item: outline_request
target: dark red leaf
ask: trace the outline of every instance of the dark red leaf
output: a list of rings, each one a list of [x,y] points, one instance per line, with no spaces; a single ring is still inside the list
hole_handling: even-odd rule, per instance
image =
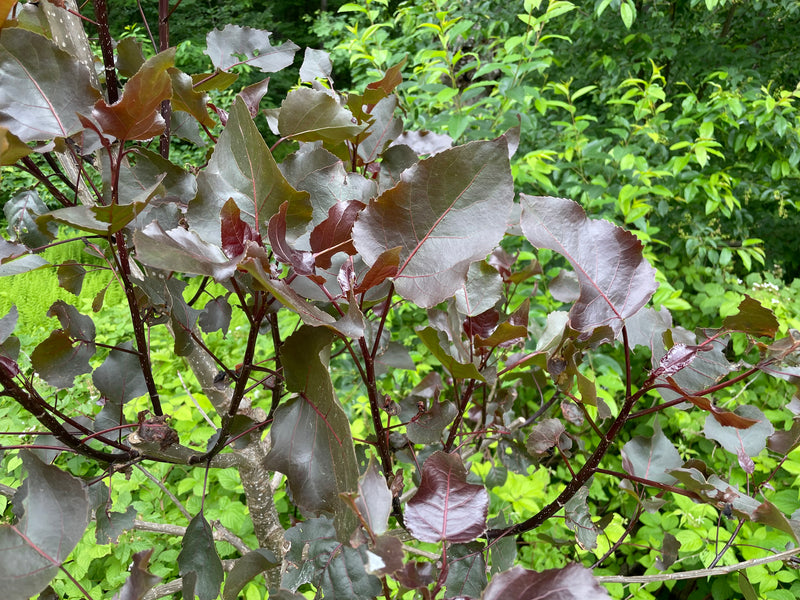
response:
[[[553,569],[537,572],[524,569],[518,566],[495,576],[484,591],[483,600],[610,600],[608,593],[596,582],[589,569],[573,563],[561,569]]]
[[[756,336],[765,336],[773,338],[779,328],[779,324],[773,312],[761,305],[761,303],[745,294],[745,298],[739,305],[737,314],[726,317],[723,322],[723,327],[729,330],[735,331],[739,331]]]
[[[305,251],[299,251],[290,246],[286,239],[287,227],[286,213],[289,204],[285,202],[281,206],[278,213],[271,218],[268,225],[268,236],[271,248],[277,259],[285,264],[292,266],[298,275],[305,275],[321,283],[325,283],[323,278],[314,274],[314,257],[312,253]]]
[[[245,245],[247,241],[258,241],[258,235],[249,224],[243,221],[240,216],[241,212],[237,205],[231,197],[223,206],[220,213],[221,225],[221,239],[223,251],[230,258],[240,257],[245,251]]]
[[[642,255],[642,244],[633,234],[607,221],[588,219],[582,207],[569,199],[531,196],[521,194],[522,209],[521,224],[523,233],[534,246],[553,250],[565,256],[577,274],[580,285],[580,296],[570,311],[570,326],[586,335],[602,325],[610,325],[616,336],[621,330],[625,319],[634,315],[644,306],[656,290],[655,270]]]
[[[327,270],[331,265],[331,256],[338,252],[344,252],[351,256],[357,253],[351,238],[352,228],[358,214],[366,205],[361,202],[354,200],[352,201],[336,203],[328,210],[328,218],[314,228],[310,235],[310,245],[313,253],[316,266]]]
[[[444,541],[453,542],[468,542],[478,537],[485,531],[489,497],[487,491],[483,486],[466,483],[467,472],[459,455],[437,451],[428,458],[423,465],[421,482],[416,494],[408,502],[405,516],[406,524],[410,533],[419,541],[434,542]]]

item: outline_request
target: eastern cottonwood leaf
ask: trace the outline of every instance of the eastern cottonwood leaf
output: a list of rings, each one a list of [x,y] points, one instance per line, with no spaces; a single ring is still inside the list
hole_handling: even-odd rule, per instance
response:
[[[240,256],[245,252],[247,242],[252,241],[258,241],[259,236],[250,225],[241,219],[241,211],[232,198],[224,203],[220,213],[221,233],[221,237],[222,249],[226,256],[232,259]]]
[[[226,297],[219,296],[207,302],[200,314],[198,320],[198,324],[205,333],[211,333],[215,331],[222,331],[223,336],[227,335],[232,316],[232,308]]]
[[[137,355],[131,352],[134,346],[129,342],[124,342],[110,352],[101,366],[94,370],[92,377],[94,384],[105,400],[105,405],[95,419],[95,432],[120,425],[125,422],[122,413],[122,406],[131,400],[147,393],[147,387],[139,360]]]
[[[178,227],[165,232],[158,222],[154,221],[141,230],[134,233],[134,241],[137,259],[146,265],[168,271],[212,276],[219,282],[230,278],[236,270],[239,256],[230,260],[220,248],[205,241],[194,231]]]
[[[164,131],[165,123],[160,111],[162,101],[170,98],[172,91],[171,79],[168,70],[174,66],[176,48],[170,48],[150,58],[142,65],[137,73],[126,82],[119,100],[110,106],[101,98],[95,104],[91,112],[93,118],[104,134],[112,135],[119,140],[146,140],[157,136]]]
[[[735,409],[734,413],[757,423],[744,429],[733,426],[726,426],[720,423],[713,413],[706,418],[703,434],[708,438],[715,440],[727,451],[737,455],[741,448],[748,457],[756,457],[766,446],[768,437],[772,435],[775,431],[773,426],[760,409],[753,406],[741,405]]]
[[[569,199],[521,195],[522,211],[521,224],[524,235],[534,246],[553,250],[563,255],[573,267],[580,283],[580,296],[570,311],[570,327],[587,335],[600,326],[609,325],[617,336],[621,330],[625,320],[638,312],[649,300],[657,288],[654,269],[643,256],[641,242],[631,233],[607,221],[589,219],[580,205]]]
[[[505,139],[501,137],[492,141],[474,142],[448,150],[416,164],[402,173],[400,183],[383,193],[361,212],[353,228],[353,239],[356,247],[367,264],[372,265],[384,251],[401,246],[400,266],[394,279],[396,290],[400,295],[422,307],[431,307],[452,296],[464,283],[470,264],[486,257],[504,235],[514,195]]]
[[[421,481],[416,493],[408,502],[404,516],[407,528],[416,539],[426,542],[470,542],[485,532],[489,498],[488,493],[484,486],[467,483],[467,472],[459,455],[436,451],[423,464]]]
[[[329,211],[334,205],[355,200],[365,204],[378,193],[375,181],[367,179],[359,173],[347,172],[341,160],[317,144],[302,144],[299,150],[289,156],[279,165],[286,178],[296,189],[309,192],[313,211],[311,223],[312,227],[316,227],[330,216]]]
[[[18,322],[19,312],[15,304],[12,304],[7,314],[0,318],[0,345],[6,342],[14,331]]]
[[[311,252],[294,249],[287,239],[287,227],[286,214],[288,203],[284,202],[278,212],[269,220],[267,231],[270,246],[276,258],[281,262],[292,267],[297,274],[306,276],[318,283],[324,283],[324,277],[315,274],[314,256]]]
[[[183,579],[183,596],[187,598],[194,598],[196,594],[202,600],[213,600],[218,597],[223,578],[223,566],[215,547],[211,527],[202,513],[198,513],[189,523],[181,543],[181,550],[177,558],[180,574]]]
[[[565,505],[565,525],[575,533],[576,540],[579,546],[584,550],[594,550],[597,546],[597,536],[601,532],[592,520],[587,501],[591,482],[581,487],[578,491]]]
[[[132,556],[132,563],[129,576],[122,588],[117,594],[115,594],[112,600],[142,600],[150,589],[162,579],[152,574],[147,570],[149,561],[154,549],[149,549],[138,552]]]
[[[681,544],[676,537],[668,532],[663,532],[663,538],[661,548],[661,554],[656,558],[655,565],[659,570],[664,570],[670,567],[678,559],[678,554]]]
[[[354,502],[373,534],[380,535],[386,532],[389,516],[392,510],[392,495],[388,488],[385,477],[380,472],[374,458],[371,458],[367,469],[358,481],[358,495]]]
[[[661,430],[660,421],[655,419],[653,435],[649,437],[637,436],[626,443],[622,449],[622,465],[626,472],[632,475],[660,483],[669,484],[674,483],[675,479],[668,471],[682,467],[683,462],[678,451]]]
[[[447,551],[448,567],[448,572],[445,584],[445,599],[470,598],[479,598],[487,584],[487,570],[484,555],[485,548],[483,543],[477,542],[472,542],[467,544],[450,544]]]
[[[392,575],[405,587],[411,589],[422,589],[426,588],[435,580],[436,574],[435,567],[431,562],[413,561],[407,561],[402,570],[399,570]]]
[[[7,230],[12,238],[18,240],[30,248],[34,248],[46,245],[53,240],[58,231],[54,223],[38,223],[38,217],[49,212],[49,208],[41,199],[35,190],[24,190],[5,202],[3,210],[7,223]]]
[[[468,316],[474,316],[485,312],[494,307],[502,295],[502,279],[498,271],[483,260],[474,262],[470,265],[463,285],[455,292],[456,306],[458,310]]]
[[[304,52],[304,59],[299,71],[300,80],[303,82],[313,82],[316,78],[330,79],[333,67],[329,53],[325,51],[307,47]]]
[[[228,24],[221,30],[215,29],[208,33],[206,39],[208,48],[203,52],[208,55],[215,68],[226,71],[235,66],[244,64],[255,67],[263,72],[277,72],[292,64],[295,54],[299,47],[290,41],[285,42],[279,46],[272,46],[269,39],[273,32]],[[238,57],[244,55],[244,60]]]
[[[303,583],[310,582],[322,591],[324,598],[332,600],[372,600],[381,594],[382,588],[379,579],[366,571],[366,549],[362,546],[356,549],[336,538],[338,533],[328,518],[314,518],[298,524],[286,531],[285,538],[291,545],[285,559],[288,567],[281,584],[294,592]]]
[[[779,324],[773,312],[761,305],[761,303],[745,294],[745,298],[739,305],[737,314],[726,317],[723,322],[723,328],[733,331],[739,331],[756,336],[765,336],[773,338],[778,330]]]
[[[358,136],[358,155],[365,164],[374,162],[391,142],[401,134],[403,130],[402,120],[394,116],[398,102],[397,97],[391,96],[380,100],[372,109],[369,114],[371,122],[367,130]]]
[[[453,140],[448,134],[440,134],[425,130],[420,131],[405,131],[395,139],[395,145],[403,145],[409,147],[419,156],[432,156],[449,149],[453,147]]]
[[[118,537],[125,531],[133,528],[135,519],[137,512],[134,506],[128,506],[125,512],[111,511],[106,509],[105,502],[96,510],[95,517],[96,521],[95,540],[99,544],[117,543]]]
[[[454,377],[464,379],[475,379],[481,381],[485,381],[484,377],[480,373],[473,362],[462,362],[451,354],[448,349],[443,347],[436,329],[429,326],[416,331],[419,338],[448,372]]]
[[[215,146],[214,152],[208,164],[197,177],[198,193],[196,198],[189,203],[187,218],[190,225],[206,242],[220,245],[220,212],[227,199],[232,198],[241,211],[243,220],[256,229],[265,240],[266,226],[270,218],[277,213],[283,203],[288,201],[287,222],[289,232],[296,234],[304,229],[311,216],[311,209],[308,192],[296,191],[283,176],[255,124],[243,100],[237,97],[230,112],[230,117]]]
[[[346,202],[338,202],[329,209],[327,218],[314,228],[310,235],[310,244],[314,257],[315,264],[321,268],[326,269],[331,266],[331,256],[338,252],[344,252],[354,256],[357,252],[353,244],[351,234],[353,225],[359,212],[364,208],[365,204],[358,201],[348,201]]]
[[[60,287],[76,296],[80,294],[86,270],[84,267],[69,259],[57,267],[57,276]]]
[[[25,29],[13,27],[4,29],[0,43],[0,78],[3,82],[0,91],[0,125],[24,142],[65,138],[84,129],[76,113],[89,113],[92,107],[101,96],[99,91],[91,86],[89,69],[48,39]]]
[[[606,590],[599,585],[592,575],[590,570],[578,564],[572,563],[561,569],[553,569],[537,572],[524,569],[518,566],[494,576],[484,592],[481,600],[508,600],[512,598],[530,600],[611,600]]]
[[[415,444],[433,444],[441,442],[443,433],[445,429],[454,419],[458,411],[453,402],[443,401],[441,402],[434,398],[428,410],[417,415],[407,424],[406,429],[408,439]]]
[[[264,548],[258,548],[239,558],[225,580],[225,585],[222,596],[222,600],[237,600],[239,597],[239,592],[244,588],[247,583],[251,581],[263,572],[275,566],[279,565],[281,561],[269,550]]]
[[[24,143],[4,126],[0,126],[0,166],[9,166],[13,165],[19,160],[30,154],[33,150]]]
[[[402,69],[405,65],[408,57],[404,56],[398,63],[388,68],[380,80],[371,82],[366,87],[364,97],[364,101],[368,104],[372,104],[376,103],[393,92],[395,88],[402,83]]]
[[[56,467],[44,464],[31,452],[19,451],[27,476],[14,498],[14,513],[17,519],[13,524],[0,524],[0,582],[5,600],[26,600],[43,590],[58,572],[60,567],[81,539],[89,521],[89,501],[85,483]]]
[[[354,291],[355,294],[361,294],[376,287],[397,274],[399,266],[401,248],[395,247],[380,254],[364,276],[361,282]]]
[[[187,74],[175,68],[171,68],[167,70],[171,80],[171,104],[173,110],[182,111],[189,114],[200,123],[209,128],[213,128],[216,124],[210,114],[207,106],[208,100],[208,95],[204,92],[195,90],[193,79]]]
[[[136,74],[144,63],[146,59],[142,50],[143,42],[132,36],[126,37],[118,41],[115,48],[116,52],[115,67],[120,74],[124,77],[131,77]]]
[[[96,349],[94,342],[95,333],[94,324],[88,316],[78,313],[75,308],[61,301],[57,301],[48,311],[48,316],[58,316],[62,329],[53,331],[50,336],[36,347],[31,355],[31,364],[40,376],[51,385],[60,389],[71,387],[75,377],[92,371],[89,361],[94,356]]]
[[[278,126],[280,134],[285,137],[304,142],[321,141],[328,144],[336,144],[354,137],[365,130],[365,126],[353,122],[353,115],[325,92],[304,87],[291,91],[282,102],[278,119]]]
[[[337,533],[344,542],[358,526],[356,517],[339,495],[357,490],[359,477],[349,420],[336,396],[328,368],[330,349],[334,336],[330,329],[306,326],[301,327],[284,342],[280,352],[287,390],[299,394],[278,406],[270,433],[273,445],[266,459],[266,468],[277,470],[285,474],[295,503],[304,512],[312,514],[328,513],[334,516]]]
[[[565,428],[559,419],[543,419],[533,427],[527,439],[526,446],[528,450],[531,454],[542,454],[550,450],[558,445],[561,435],[565,432]]]

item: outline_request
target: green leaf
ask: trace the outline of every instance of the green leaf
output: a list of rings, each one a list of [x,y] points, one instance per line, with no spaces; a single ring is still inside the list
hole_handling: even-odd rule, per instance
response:
[[[449,354],[442,346],[439,337],[439,333],[431,326],[418,330],[417,334],[420,339],[442,365],[453,377],[461,379],[475,379],[479,381],[486,381],[480,373],[474,363],[470,362],[461,362],[457,359]]]
[[[290,232],[297,234],[303,231],[311,216],[311,209],[308,193],[295,190],[283,176],[255,124],[243,100],[237,97],[224,130],[220,136],[208,165],[197,177],[198,195],[188,206],[187,219],[190,225],[206,242],[220,246],[220,213],[226,201],[231,197],[241,211],[243,220],[256,229],[266,240],[268,220],[276,214],[284,202],[288,202],[287,223]]]
[[[627,29],[630,29],[636,17],[636,8],[627,0],[623,0],[620,5],[620,15],[624,24]]]
[[[334,515],[337,534],[342,541],[347,541],[357,526],[357,519],[339,494],[357,491],[359,477],[349,420],[337,398],[331,380],[328,365],[333,333],[327,329],[305,325],[289,337],[281,348],[281,359],[288,389],[299,395],[280,405],[275,414],[271,432],[272,448],[266,459],[266,468],[277,470],[285,474],[295,503],[305,512],[316,515],[322,513]]]
[[[0,80],[4,81],[0,89],[0,125],[24,142],[65,138],[84,129],[76,113],[88,113],[101,95],[90,83],[90,74],[87,67],[45,37],[20,28],[4,28],[0,40]]]
[[[243,64],[253,66],[264,72],[277,72],[292,64],[295,54],[299,47],[291,42],[286,42],[276,47],[272,46],[269,40],[272,33],[267,31],[228,24],[221,31],[216,29],[207,34],[207,48],[205,52],[211,60],[215,68],[226,71],[235,66]]]
[[[20,453],[27,476],[14,498],[14,513],[17,518],[16,523],[0,525],[0,582],[5,600],[25,600],[42,591],[58,572],[60,567],[81,539],[89,521],[89,500],[85,485],[79,480],[55,467],[44,464],[34,455],[26,450]]]
[[[218,597],[223,578],[223,567],[215,547],[211,527],[202,514],[198,513],[191,521],[181,542],[181,550],[177,560],[183,581],[183,598],[194,598],[196,594],[202,600],[213,600]]]
[[[91,113],[103,132],[113,136],[119,140],[146,140],[157,136],[164,131],[165,123],[160,113],[162,101],[170,98],[172,93],[171,80],[168,70],[174,66],[176,48],[172,48],[162,52],[146,61],[135,75],[126,82],[119,100],[110,106],[102,99],[98,100]]]
[[[396,247],[401,247],[399,270],[395,278],[396,292],[422,307],[431,307],[454,295],[464,284],[470,264],[487,256],[505,233],[514,195],[505,137],[493,141],[476,142],[444,151],[407,169],[402,173],[400,183],[383,193],[362,211],[353,229],[353,241],[366,263],[371,266],[382,253]]]

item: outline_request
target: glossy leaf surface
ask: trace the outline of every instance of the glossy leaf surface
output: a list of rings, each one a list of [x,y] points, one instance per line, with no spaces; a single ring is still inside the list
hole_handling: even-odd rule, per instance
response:
[[[534,246],[551,249],[561,254],[569,261],[578,277],[581,295],[570,310],[570,326],[586,334],[603,325],[609,325],[617,335],[627,318],[637,313],[647,302],[656,290],[655,271],[642,255],[642,244],[633,234],[606,221],[589,219],[581,207],[570,199],[520,195],[523,208],[521,222],[523,233]]]
[[[0,525],[0,583],[3,587],[3,596],[9,600],[26,600],[44,589],[54,576],[83,535],[89,521],[89,503],[86,488],[81,481],[53,466],[46,465],[31,453],[25,451],[22,455],[23,464],[28,475],[14,499],[14,512],[17,517],[16,523]]]
[[[467,483],[467,473],[460,456],[437,451],[428,458],[423,465],[421,482],[415,495],[409,500],[405,514],[407,528],[417,540],[429,542],[437,542],[445,540],[449,542],[470,542],[485,531],[489,498],[488,493],[483,486]]]
[[[594,579],[589,570],[579,565],[572,563],[561,569],[552,569],[540,572],[530,571],[517,566],[494,577],[484,592],[481,600],[507,600],[511,598],[524,598],[528,600],[596,600],[610,600],[610,596]]]
[[[353,241],[367,264],[373,264],[383,252],[396,247],[401,247],[398,272],[394,279],[397,293],[423,307],[430,307],[452,296],[464,283],[470,264],[487,256],[505,233],[513,196],[513,188],[504,137],[493,141],[476,142],[448,150],[417,164],[403,172],[400,183],[382,194],[362,211],[353,229]]]
[[[277,72],[292,64],[295,53],[300,48],[291,42],[285,42],[279,46],[272,46],[270,39],[272,33],[267,31],[234,25],[227,25],[221,30],[214,29],[207,36],[207,53],[215,68],[225,71],[236,65],[246,64],[257,68],[263,72]]]

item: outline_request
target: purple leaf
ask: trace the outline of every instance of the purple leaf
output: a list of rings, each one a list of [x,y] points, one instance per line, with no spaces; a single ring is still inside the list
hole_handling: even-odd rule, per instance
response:
[[[259,106],[263,97],[267,92],[270,79],[267,78],[244,88],[239,92],[239,96],[245,103],[252,118],[255,118],[259,113]]]
[[[532,454],[542,454],[557,446],[561,436],[565,431],[564,425],[557,419],[544,419],[532,428],[531,432],[528,437],[526,444],[528,451]]]
[[[275,414],[271,432],[272,448],[266,460],[265,468],[277,470],[285,474],[295,503],[305,512],[311,514],[328,513],[334,515],[336,528],[340,539],[347,540],[357,525],[356,517],[341,497],[342,493],[355,492],[358,486],[358,471],[349,420],[336,396],[328,368],[328,360],[333,334],[326,328],[303,326],[288,338],[281,348],[281,357],[288,389],[299,395],[280,405]]]
[[[113,600],[142,600],[148,592],[161,578],[152,574],[147,571],[149,561],[154,549],[148,549],[134,554],[130,571],[130,575],[120,591],[114,595]]]
[[[745,298],[739,305],[737,314],[726,317],[723,322],[723,327],[728,330],[739,331],[755,336],[765,336],[773,338],[779,328],[779,324],[773,312],[761,305],[761,303],[745,294]]]
[[[208,164],[197,177],[198,195],[188,204],[187,219],[191,227],[207,242],[220,245],[220,213],[225,202],[232,198],[241,211],[241,218],[266,238],[266,224],[285,201],[289,203],[286,217],[288,230],[294,234],[302,233],[311,216],[311,208],[308,194],[294,189],[283,176],[242,99],[236,98],[228,122],[220,136]]]
[[[210,58],[215,68],[226,71],[235,66],[243,64],[253,66],[264,72],[277,72],[292,64],[295,53],[300,48],[291,42],[286,42],[274,48],[269,41],[272,32],[228,24],[221,31],[216,29],[207,34],[207,48],[205,52]],[[244,60],[238,57],[245,56]]]
[[[567,527],[575,533],[576,540],[579,546],[584,550],[594,550],[597,546],[597,537],[600,530],[592,520],[587,503],[590,486],[590,483],[581,487],[578,491],[565,505],[565,523]]]
[[[430,307],[452,296],[464,283],[471,263],[485,258],[497,244],[505,233],[514,195],[505,139],[499,138],[493,141],[475,142],[448,150],[415,165],[403,172],[400,183],[373,200],[360,214],[353,229],[353,239],[366,264],[373,264],[384,251],[401,246],[400,265],[394,281],[398,294],[423,307]]]
[[[14,499],[14,510],[17,520],[14,524],[0,524],[0,581],[3,585],[3,597],[18,599],[28,598],[42,591],[58,572],[60,567],[80,540],[88,524],[90,506],[85,485],[79,480],[54,466],[46,465],[30,452],[21,450],[20,454],[27,476]]]
[[[703,434],[708,438],[717,441],[727,451],[738,456],[742,454],[748,457],[756,457],[766,446],[768,437],[774,433],[774,427],[760,410],[754,406],[742,405],[735,409],[734,414],[757,422],[745,429],[722,425],[713,413],[706,418]]]
[[[4,28],[0,48],[0,80],[4,81],[0,89],[0,124],[24,142],[57,138],[67,138],[83,129],[76,112],[89,113],[94,104],[100,97],[100,93],[90,85],[90,74],[87,67],[45,37],[19,27]]]
[[[634,315],[646,304],[656,290],[655,271],[642,255],[642,244],[633,234],[606,221],[588,219],[581,206],[569,199],[531,196],[521,194],[523,209],[521,221],[523,233],[534,246],[553,250],[563,255],[572,265],[580,284],[580,296],[570,311],[570,326],[586,335],[602,325],[610,325],[616,336],[621,330],[625,319]]]
[[[307,47],[304,53],[304,59],[299,71],[300,78],[302,82],[311,82],[318,78],[326,79],[330,78],[332,70],[332,62],[328,52]]]
[[[241,211],[232,198],[224,204],[220,213],[221,233],[222,248],[227,257],[232,259],[240,257],[245,251],[247,241],[259,241],[259,236],[248,223],[244,222],[241,218]]]
[[[437,451],[428,458],[423,465],[421,482],[415,495],[408,502],[405,515],[406,524],[409,531],[417,540],[428,542],[470,542],[485,532],[489,498],[488,493],[483,486],[466,483],[467,472],[459,455]]]
[[[278,118],[278,126],[280,134],[285,137],[304,142],[322,141],[327,144],[336,144],[355,137],[363,131],[367,126],[355,123],[352,113],[325,92],[306,88],[299,88],[289,93],[283,101]]]
[[[553,569],[537,572],[524,569],[518,566],[495,576],[484,591],[482,600],[508,600],[512,599],[541,600],[610,600],[608,593],[594,579],[590,570],[577,564],[572,563],[561,569]]]
[[[134,232],[134,240],[137,258],[146,265],[168,271],[212,276],[218,281],[223,281],[231,277],[237,268],[238,258],[229,259],[218,246],[213,245],[200,238],[196,232],[178,227],[165,232],[157,222],[152,222],[142,230]]]
[[[222,596],[222,600],[238,600],[239,594],[246,584],[268,569],[281,563],[270,550],[263,548],[258,548],[237,560],[233,568],[226,578],[225,585]]]
[[[328,218],[314,228],[310,235],[310,244],[314,257],[315,264],[321,268],[326,269],[331,266],[331,256],[338,252],[344,252],[351,256],[357,253],[351,238],[352,228],[358,214],[365,207],[364,203],[357,201],[339,202],[332,206],[328,212]]]
[[[664,484],[673,484],[675,479],[668,471],[680,468],[683,464],[678,451],[662,431],[657,418],[654,423],[654,431],[652,436],[648,437],[637,436],[624,445],[622,451],[622,464],[626,472],[632,475]]]
[[[443,134],[439,134],[429,131],[406,131],[397,137],[393,145],[404,145],[409,147],[419,156],[427,155],[432,156],[451,148],[453,145],[453,140],[449,135]]]
[[[181,543],[181,550],[178,556],[177,560],[183,581],[183,596],[187,598],[194,598],[196,594],[202,600],[212,600],[218,597],[223,577],[223,567],[215,546],[211,527],[204,517],[202,513],[198,513],[190,522]]]
[[[358,488],[358,496],[355,501],[356,506],[369,527],[373,534],[381,535],[387,531],[388,519],[392,509],[392,495],[388,488],[385,478],[381,474],[375,461],[371,459],[366,471],[359,479]]]

